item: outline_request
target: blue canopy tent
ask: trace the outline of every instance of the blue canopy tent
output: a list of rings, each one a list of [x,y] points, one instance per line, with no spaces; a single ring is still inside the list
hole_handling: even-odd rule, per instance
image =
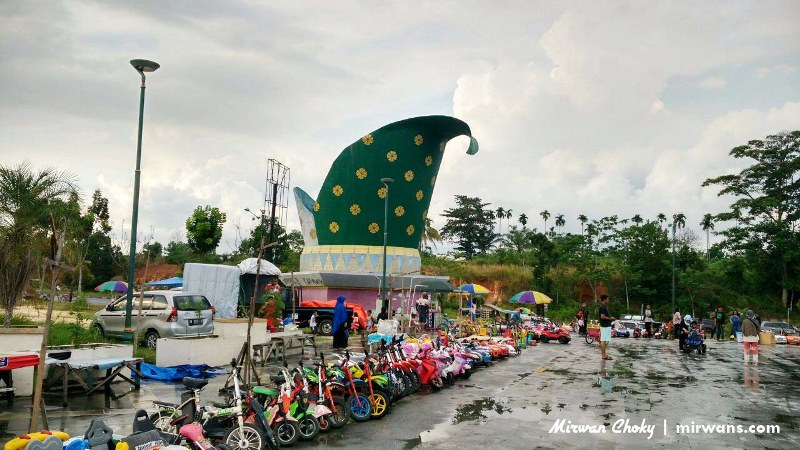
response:
[[[167,279],[146,283],[147,286],[171,287],[181,287],[183,284],[183,278],[179,277],[173,277]]]

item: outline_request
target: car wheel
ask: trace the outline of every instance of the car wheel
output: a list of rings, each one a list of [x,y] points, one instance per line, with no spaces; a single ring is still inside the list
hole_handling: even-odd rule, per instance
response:
[[[563,336],[562,336],[558,338],[559,343],[563,344],[567,344],[569,341],[569,339]]]
[[[144,337],[144,341],[146,346],[149,348],[156,348],[157,342],[157,341],[160,337],[158,332],[154,330],[148,330]]]
[[[546,336],[540,336],[539,341],[542,343],[547,343],[549,342],[549,338]]]
[[[333,328],[332,321],[328,319],[325,319],[320,322],[319,327],[320,333],[323,335],[331,335],[333,331]]]
[[[105,333],[103,328],[100,324],[96,323],[92,327],[96,334],[97,334],[101,337],[105,337]]]

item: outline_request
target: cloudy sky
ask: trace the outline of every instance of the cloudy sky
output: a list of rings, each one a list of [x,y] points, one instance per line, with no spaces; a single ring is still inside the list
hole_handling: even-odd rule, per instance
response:
[[[566,231],[580,231],[579,216],[686,214],[688,227],[700,234],[698,223],[705,212],[718,212],[731,202],[716,197],[717,190],[699,186],[705,178],[741,169],[742,163],[727,156],[732,147],[772,133],[800,127],[800,1],[655,2],[581,1],[414,1],[261,2],[257,1],[53,1],[0,2],[0,165],[14,165],[27,160],[36,167],[53,166],[75,174],[87,200],[98,187],[108,198],[117,237],[130,226],[140,78],[128,61],[137,57],[157,61],[163,67],[147,77],[139,231],[165,243],[183,234],[183,223],[197,205],[216,205],[229,215],[220,252],[234,249],[238,229],[247,233],[253,224],[243,207],[258,209],[263,201],[267,158],[274,158],[291,167],[291,184],[316,195],[332,162],[342,149],[366,133],[398,119],[433,114],[452,115],[468,123],[482,147],[478,155],[466,156],[466,140],[453,140],[447,148],[431,207],[435,227],[444,225],[438,213],[451,206],[454,194],[477,196],[497,206],[530,216],[530,225],[542,227],[539,211],[566,215]],[[287,226],[300,228],[292,198]]]

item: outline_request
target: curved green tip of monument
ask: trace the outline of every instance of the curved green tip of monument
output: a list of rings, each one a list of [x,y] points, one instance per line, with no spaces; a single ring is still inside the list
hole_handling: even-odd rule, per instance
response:
[[[301,204],[297,207],[307,214],[303,224],[303,232],[307,245],[383,245],[384,207],[387,190],[380,180],[384,178],[395,179],[388,187],[388,246],[418,248],[446,144],[455,137],[465,135],[471,137],[467,154],[474,155],[479,149],[477,140],[472,137],[470,128],[465,122],[448,116],[425,116],[395,122],[365,135],[343,150],[332,165],[315,202],[304,193],[300,194]],[[318,242],[308,242],[310,238]]]

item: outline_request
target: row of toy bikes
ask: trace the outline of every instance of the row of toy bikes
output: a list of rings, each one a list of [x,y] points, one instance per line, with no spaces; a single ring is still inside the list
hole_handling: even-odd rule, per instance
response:
[[[312,441],[319,433],[344,427],[351,421],[359,422],[383,418],[399,400],[421,389],[437,391],[459,379],[468,379],[476,368],[489,366],[496,360],[518,355],[527,342],[513,333],[507,337],[485,338],[481,340],[463,340],[437,339],[433,342],[404,342],[400,339],[382,343],[376,353],[366,355],[347,352],[332,355],[336,362],[328,362],[321,353],[320,360],[290,368],[285,362],[279,373],[270,375],[271,386],[257,386],[243,390],[235,360],[225,388],[221,390],[223,403],[203,404],[200,394],[209,380],[186,377],[181,381],[187,390],[181,395],[181,403],[153,402],[159,411],[149,415],[143,410],[139,411],[134,420],[133,434],[117,441],[101,420],[94,420],[84,438],[72,439],[65,443],[66,450],[84,450],[88,448],[101,448],[105,450],[130,450],[161,447],[190,448],[197,450],[223,449],[272,450],[282,446],[290,446],[299,440]],[[15,445],[4,450],[18,450],[24,446]]]

